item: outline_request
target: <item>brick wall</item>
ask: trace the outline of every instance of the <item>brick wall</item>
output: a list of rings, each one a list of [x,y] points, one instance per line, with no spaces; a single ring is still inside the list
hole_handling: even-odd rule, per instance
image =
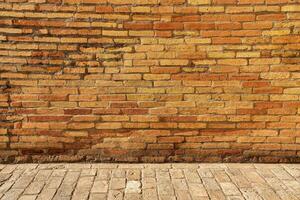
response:
[[[77,161],[81,160],[147,162],[194,161],[217,162],[221,161],[230,162],[244,161],[265,162],[299,162],[300,152],[300,56],[300,0],[0,0],[0,81],[1,89],[0,155],[2,162],[41,161]]]

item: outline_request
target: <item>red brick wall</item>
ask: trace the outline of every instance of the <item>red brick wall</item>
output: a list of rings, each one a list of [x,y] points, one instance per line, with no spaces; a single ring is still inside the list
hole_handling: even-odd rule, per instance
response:
[[[3,161],[75,161],[79,160],[149,162],[192,161],[211,161],[299,162],[300,152],[300,72],[300,0],[0,0],[0,80],[1,89],[0,156]]]

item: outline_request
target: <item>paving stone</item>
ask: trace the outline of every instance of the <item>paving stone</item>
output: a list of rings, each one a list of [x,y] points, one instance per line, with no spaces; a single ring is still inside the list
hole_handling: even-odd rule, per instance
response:
[[[213,176],[213,175],[210,169],[198,169],[197,171],[200,177],[203,178],[212,178]]]
[[[297,168],[292,168],[289,167],[285,168],[288,172],[290,174],[294,177],[300,177],[300,167],[299,169]]]
[[[96,164],[91,164],[91,168],[102,169],[113,169],[118,167],[118,165],[117,164],[103,163],[94,163]]]
[[[199,164],[199,168],[202,169],[227,169],[227,165],[229,164],[215,163],[207,163],[203,164]],[[239,165],[232,164],[233,166],[237,166],[239,167],[243,165],[244,164],[237,164]]]
[[[212,172],[217,182],[230,182],[230,178],[229,177],[225,171],[226,170],[213,170]]]
[[[11,190],[7,191],[1,199],[2,200],[11,200],[18,199],[21,194],[23,191],[23,189],[9,189]]]
[[[72,196],[72,200],[87,200],[89,195],[89,190],[83,189],[76,189],[73,194]]]
[[[172,164],[164,163],[160,164],[144,164],[144,168],[147,169],[170,169],[172,166]]]
[[[101,194],[97,193],[96,195],[96,193],[92,193],[91,195],[90,193],[89,200],[106,200],[107,198],[107,194]]]
[[[227,199],[230,200],[244,200],[244,197],[242,196],[228,196]]]
[[[5,165],[3,169],[2,167],[1,173],[3,174],[7,173],[5,174],[10,174],[11,173],[17,168],[19,168],[17,167],[22,165]]]
[[[126,175],[126,170],[122,169],[114,169],[112,172],[112,177],[117,178],[124,178]]]
[[[109,189],[113,190],[124,189],[125,187],[125,179],[123,178],[112,178],[110,182]]]
[[[2,169],[5,168],[6,165],[2,164],[0,164],[0,173]]]
[[[245,170],[241,170],[244,176],[252,183],[256,183],[265,184],[265,180],[261,177],[257,171],[251,170],[247,170],[243,169]]]
[[[24,194],[39,194],[43,188],[45,183],[41,181],[35,181],[33,182],[25,189]]]
[[[39,170],[39,171],[36,176],[35,175],[34,181],[44,181],[48,180],[48,179],[50,176],[52,172],[52,170]]]
[[[34,163],[27,163],[23,164],[19,164],[17,167],[17,169],[24,169],[28,170],[32,169],[36,169],[39,165]]]
[[[142,200],[142,195],[141,194],[133,193],[125,193],[124,200]]]
[[[72,197],[71,196],[59,197],[56,196],[52,199],[55,200],[71,200]]]
[[[72,196],[72,200],[87,200],[91,189],[93,185],[94,177],[92,176],[81,176],[78,181],[74,192]]]
[[[277,178],[281,179],[282,180],[291,180],[295,179],[285,170],[280,168],[274,168],[276,169],[271,169],[271,170]]]
[[[219,183],[225,195],[229,196],[240,195],[240,191],[238,189],[233,183],[229,182],[221,182]]]
[[[122,200],[123,198],[123,192],[118,190],[109,190],[108,195],[108,200]]]
[[[95,180],[93,186],[91,190],[91,193],[107,193],[108,189],[108,181],[104,180]]]
[[[20,170],[16,170],[10,177],[8,180],[3,183],[2,184],[0,187],[0,194],[4,195],[8,190],[12,188],[12,187],[20,176],[21,175],[21,171]],[[33,177],[32,178],[33,180]]]
[[[161,200],[176,200],[176,196],[167,196],[163,195],[158,198]]]
[[[203,184],[197,183],[190,183],[189,186],[189,190],[191,194],[192,197],[195,198],[200,197],[204,197],[208,196],[207,192]]]
[[[175,190],[175,195],[178,200],[192,200],[192,199],[191,195],[190,195],[188,190]],[[194,199],[196,199],[195,197]]]
[[[111,170],[107,169],[97,169],[97,174],[95,179],[98,180],[98,179],[101,180],[109,180],[111,176]]]
[[[125,191],[126,195],[128,193],[141,193],[141,183],[138,181],[127,181]]]
[[[80,173],[81,172],[73,171],[68,171],[65,176],[62,183],[58,189],[57,194],[56,192],[55,198],[59,198],[58,199],[63,197],[66,198],[70,198],[74,190],[78,180]]]
[[[211,200],[225,200],[226,198],[226,197],[222,191],[220,190],[208,190],[208,193]]]
[[[260,184],[262,183],[257,183],[254,187],[255,189],[262,198],[268,200],[279,200],[280,198],[276,193],[276,192],[266,185]]]
[[[60,188],[58,190],[56,194],[56,196],[61,198],[63,197],[67,197],[71,196],[74,190],[75,186],[74,184],[69,185],[63,184],[62,184]]]
[[[155,177],[155,170],[153,169],[145,168],[147,169],[143,169],[142,172],[142,177],[144,178],[151,177]]]
[[[206,189],[209,190],[221,190],[221,189],[219,185],[215,179],[213,178],[203,178],[202,181],[203,179],[203,183]]]
[[[54,169],[51,175],[53,177],[60,176],[58,177],[63,177],[66,173],[67,171],[64,169]]]
[[[286,200],[284,199],[292,200],[296,200],[300,198],[295,197],[297,196],[291,193],[288,192],[290,191],[278,190],[277,192],[276,190],[276,195],[277,193],[280,198]]]
[[[45,186],[45,188],[50,189],[55,189],[59,187],[63,180],[63,177],[62,177],[56,176],[58,177],[50,177],[49,182],[48,180]]]
[[[81,172],[80,176],[95,176],[97,172],[97,169],[83,169]]]
[[[157,179],[166,180],[170,181],[171,180],[170,177],[169,170],[167,169],[157,169],[156,172],[156,177]]]
[[[142,181],[142,188],[145,189],[152,189],[156,188],[157,183],[155,178],[143,178]]]
[[[180,169],[170,169],[170,174],[172,179],[177,179],[184,178],[184,174],[182,170]]]
[[[76,188],[77,189],[87,188],[87,189],[92,187],[94,178],[93,176],[91,177],[87,176],[89,177],[80,177],[77,183]]]
[[[254,200],[262,200],[262,196],[261,198],[256,191],[252,188],[240,188],[240,190],[245,199]]]
[[[251,188],[252,186],[250,181],[248,181],[245,177],[241,176],[230,176],[230,177],[232,181],[237,187],[242,188]]]
[[[283,182],[290,190],[291,191],[296,194],[300,196],[300,181],[298,180],[292,180],[290,181],[283,181]]]
[[[184,169],[184,174],[188,182],[195,183],[202,183],[202,182],[196,169]]]
[[[37,195],[23,195],[17,200],[35,200],[37,197]]]
[[[187,181],[184,179],[173,179],[172,182],[172,184],[175,190],[186,190],[186,191],[188,190]]]
[[[153,200],[151,199],[156,200],[158,199],[157,190],[155,189],[143,189],[142,193],[143,199],[148,200]]]
[[[174,190],[171,184],[171,183],[167,184],[158,184],[157,189],[158,187],[158,192],[159,196],[173,196],[174,194]]]
[[[138,164],[135,169],[135,164],[122,164],[118,169],[118,164],[99,165],[89,164],[50,164],[0,165],[0,199],[9,200],[80,200],[137,200],[141,199],[146,200],[236,200],[244,199],[249,200],[300,200],[300,181],[298,165],[291,165],[279,164],[281,165],[237,164],[208,164],[208,166],[202,164],[189,166],[189,164]]]
[[[38,195],[37,200],[51,200],[54,196],[57,190],[58,189],[51,189],[47,188],[47,189],[44,188],[42,192]]]
[[[8,174],[0,174],[0,183],[2,183],[6,181],[10,178],[12,174],[6,173]]]
[[[126,176],[127,180],[140,180],[141,175],[141,171],[137,169],[130,169],[126,171]]]
[[[91,168],[91,164],[76,163],[66,163],[65,166],[66,169],[78,169],[76,170],[81,169],[79,170],[85,169],[89,169]]]
[[[13,186],[14,189],[24,189],[28,187],[28,186],[34,178],[35,177],[29,176],[21,176],[23,177],[19,177],[21,178],[17,180]]]

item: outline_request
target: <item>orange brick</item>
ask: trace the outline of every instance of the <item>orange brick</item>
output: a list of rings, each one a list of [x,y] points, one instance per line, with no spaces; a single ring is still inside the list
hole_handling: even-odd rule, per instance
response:
[[[215,44],[240,44],[241,42],[241,38],[237,37],[214,37],[216,38],[212,38],[212,43]]]
[[[189,30],[208,30],[215,29],[215,25],[214,23],[210,23],[196,22],[188,22],[184,23],[184,29]]]
[[[154,23],[153,29],[162,30],[179,30],[183,29],[183,25],[182,23],[174,22],[156,22],[158,23]]]
[[[125,29],[136,30],[147,30],[152,29],[153,25],[150,23],[134,22],[126,22],[125,24],[124,22],[124,27]]]
[[[174,137],[159,137],[158,139],[158,143],[180,143],[184,141],[184,137],[176,136],[172,136]]]
[[[2,0],[0,4],[0,67],[0,146],[1,150],[0,160],[25,162],[41,160],[52,161],[74,161],[159,162],[296,162],[300,147],[300,139],[299,64],[300,37],[298,24],[300,7],[296,0],[107,0],[65,0],[62,5],[59,0],[40,0],[27,2],[23,0]]]
[[[111,123],[107,122],[108,123],[98,123],[95,125],[96,129],[120,129],[122,126],[122,124],[118,122],[115,122]]]
[[[284,20],[286,19],[286,15],[284,14],[264,14],[262,15],[258,15],[256,18],[257,20],[262,21],[268,20],[279,21]]]
[[[224,5],[232,4],[236,4],[237,2],[237,0],[212,0],[213,4],[223,4],[221,5],[225,4]]]
[[[111,6],[102,6],[98,5],[100,6],[96,6],[95,10],[96,8],[96,12],[103,13],[112,13],[113,11],[113,7]]]

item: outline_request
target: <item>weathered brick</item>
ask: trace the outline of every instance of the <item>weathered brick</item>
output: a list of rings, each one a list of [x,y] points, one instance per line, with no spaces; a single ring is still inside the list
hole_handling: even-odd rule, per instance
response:
[[[286,15],[284,14],[262,14],[264,15],[259,15],[255,18],[258,20],[263,20],[261,21],[268,20],[274,20],[274,21],[278,20],[278,21],[286,19]]]
[[[281,162],[296,161],[299,149],[299,114],[300,110],[299,95],[299,61],[300,40],[298,20],[300,8],[297,3],[287,0],[112,0],[65,0],[61,5],[59,0],[40,0],[27,2],[23,0],[2,1],[0,8],[0,65],[0,105],[1,109],[0,128],[2,155],[1,160],[14,161],[14,158],[33,160],[39,158],[52,161],[55,156],[57,161],[69,160],[130,161],[234,161]]]
[[[210,30],[215,29],[215,24],[213,23],[196,22],[187,22],[185,23],[184,24],[184,29],[189,30]]]
[[[112,123],[107,122],[105,123],[97,123],[95,126],[96,129],[120,129],[122,126],[122,124],[117,122],[110,122]]]
[[[212,2],[215,4],[225,4],[223,5],[232,4],[236,4],[237,2],[237,0],[213,0]]]
[[[241,42],[241,38],[237,37],[216,37],[212,38],[212,43],[215,44],[240,44]]]
[[[94,128],[94,123],[81,123],[78,122],[74,123],[68,124],[68,128],[73,129],[85,129]]]
[[[113,7],[111,6],[102,6],[100,5],[95,7],[96,12],[103,13],[112,13],[113,11]]]
[[[155,22],[153,28],[159,30],[179,30],[183,29],[183,25],[182,23],[172,22],[157,22],[156,24]]]
[[[264,79],[288,79],[290,77],[290,73],[288,72],[264,72],[266,73],[261,73],[261,78]]]
[[[243,28],[246,29],[268,29],[272,28],[273,24],[272,26],[272,22],[267,21],[263,22],[264,21],[260,22],[247,22],[243,23]]]
[[[159,137],[158,139],[158,143],[180,143],[184,141],[184,137],[176,136],[172,136],[174,137]]]
[[[200,12],[207,13],[220,13],[225,11],[223,10],[225,10],[223,6],[202,6],[198,8],[199,12],[202,13]]]
[[[286,6],[282,6],[281,10],[285,12],[299,12],[300,10],[300,6],[298,5],[284,5]]]

